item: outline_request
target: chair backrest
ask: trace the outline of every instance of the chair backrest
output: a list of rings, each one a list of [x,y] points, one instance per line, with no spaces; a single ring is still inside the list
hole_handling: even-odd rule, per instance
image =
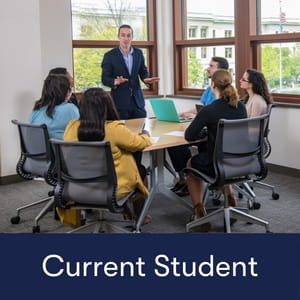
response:
[[[54,157],[49,140],[49,134],[48,136],[47,126],[44,124],[39,125],[33,124],[22,123],[12,119],[12,123],[18,126],[19,135],[20,141],[21,152],[21,156],[17,164],[17,171],[18,175],[25,179],[32,179],[35,177],[41,177],[45,179],[47,183],[54,186],[56,183],[54,176]]]
[[[271,144],[268,138],[269,132],[270,131],[269,127],[269,123],[272,109],[275,105],[272,103],[267,105],[267,113],[269,117],[266,121],[265,123],[264,132],[264,157],[267,158],[268,158],[271,153]]]
[[[253,118],[233,120],[229,120],[221,119],[218,124],[217,134],[214,155],[214,164],[216,176],[216,185],[223,185],[227,183],[232,183],[240,181],[243,179],[262,180],[267,174],[267,170],[264,158],[263,151],[264,125],[269,115],[267,114]]]
[[[106,207],[113,212],[121,212],[122,210],[118,204],[116,199],[117,183],[117,179],[110,145],[110,141],[90,142],[71,142],[52,139],[49,141],[54,145],[56,166],[58,182],[55,192],[55,196],[57,201],[58,206],[66,208],[69,201],[74,201],[77,205],[81,205],[101,207]]]

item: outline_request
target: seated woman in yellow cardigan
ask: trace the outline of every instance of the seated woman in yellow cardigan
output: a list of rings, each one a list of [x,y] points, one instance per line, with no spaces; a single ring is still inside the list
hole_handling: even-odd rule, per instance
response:
[[[133,190],[137,188],[140,192],[141,196],[133,202],[134,218],[137,219],[141,212],[145,200],[148,196],[149,192],[145,185],[144,185],[134,158],[132,152],[140,151],[152,144],[149,133],[145,130],[138,135],[133,133],[126,127],[124,123],[120,122],[118,113],[112,100],[109,94],[100,88],[90,88],[84,93],[80,102],[80,119],[70,121],[66,128],[63,139],[67,141],[99,141],[106,140],[110,141],[111,147],[117,178],[118,185],[117,192],[117,199],[121,199]],[[142,223],[147,225],[151,220],[151,216],[147,215]],[[127,210],[123,215],[125,219],[129,219],[129,211]]]

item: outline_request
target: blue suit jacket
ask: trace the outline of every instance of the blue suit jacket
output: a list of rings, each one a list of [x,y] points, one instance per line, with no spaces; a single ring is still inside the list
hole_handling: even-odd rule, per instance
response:
[[[139,78],[142,80],[149,77],[148,71],[145,65],[144,57],[142,52],[140,49],[133,47],[133,63],[132,70],[130,75],[126,65],[119,47],[116,47],[105,54],[101,65],[102,67],[102,83],[106,86],[111,87],[111,94],[114,101],[116,105],[117,109],[125,109],[130,107],[130,103],[133,95],[136,103],[139,108],[144,108],[145,103],[140,84]],[[114,81],[117,76],[122,76],[128,80],[128,81],[114,87]]]

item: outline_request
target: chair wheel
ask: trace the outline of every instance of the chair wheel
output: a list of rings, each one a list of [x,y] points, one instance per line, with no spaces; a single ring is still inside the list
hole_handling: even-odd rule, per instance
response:
[[[40,233],[40,226],[33,226],[32,231],[34,233]]]
[[[243,198],[243,194],[239,193],[238,194],[238,198],[241,199]]]
[[[272,199],[274,200],[278,200],[279,198],[279,194],[274,192],[272,194]]]
[[[13,217],[11,219],[11,223],[14,224],[19,224],[20,220],[20,217],[18,216]]]
[[[260,209],[261,205],[261,204],[257,202],[253,202],[252,204],[252,208],[255,209]]]
[[[212,199],[213,205],[218,206],[222,203],[221,202],[219,199],[212,198],[214,199]]]
[[[48,192],[48,196],[50,197],[54,196],[54,190],[52,190]]]

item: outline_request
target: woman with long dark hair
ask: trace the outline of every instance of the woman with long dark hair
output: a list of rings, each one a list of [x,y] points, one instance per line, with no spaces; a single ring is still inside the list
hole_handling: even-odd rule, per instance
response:
[[[71,91],[72,91],[71,95],[69,99],[69,102],[72,103],[78,107],[78,101],[75,94],[73,90],[74,90],[74,80],[72,76],[67,69],[68,68],[62,67],[57,67],[50,70],[48,75],[64,75],[69,79]]]
[[[133,133],[126,127],[124,123],[119,121],[119,116],[112,99],[109,94],[100,88],[89,88],[83,95],[80,101],[80,116],[79,120],[74,120],[69,123],[65,131],[64,140],[71,141],[99,141],[106,140],[110,141],[118,182],[117,199],[120,199],[136,188],[140,191],[141,197],[133,203],[134,208],[135,218],[139,216],[145,200],[148,196],[149,192],[143,182],[134,158],[132,154],[137,151],[140,151],[153,143],[145,130],[139,135]],[[143,223],[147,223],[151,221],[151,216],[146,216]],[[129,217],[127,214],[125,218]]]
[[[199,133],[202,128],[206,127],[208,133],[207,150],[206,152],[202,152],[194,156],[188,161],[187,166],[197,169],[211,176],[215,176],[213,164],[213,156],[217,131],[218,121],[221,119],[238,119],[247,118],[247,113],[244,104],[240,101],[236,90],[232,85],[232,76],[227,70],[219,69],[212,74],[211,88],[216,96],[216,100],[212,103],[210,105],[204,106],[190,125],[185,132],[185,136],[186,140],[191,141],[197,140]],[[187,183],[188,187],[194,207],[195,218],[206,216],[206,211],[203,205],[204,185],[203,180],[197,177],[191,175],[187,177]],[[229,188],[226,192],[231,206],[236,206],[236,201],[232,193],[232,189]]]
[[[43,86],[41,98],[35,102],[32,113],[29,118],[29,122],[33,124],[46,124],[50,138],[62,139],[65,129],[70,120],[79,118],[79,112],[77,107],[73,104],[68,102],[71,95],[71,89],[69,80],[66,76],[62,75],[48,75],[45,80]]]
[[[272,98],[269,92],[268,87],[264,75],[260,72],[254,69],[247,69],[240,80],[240,87],[244,89],[246,94],[243,99],[245,105],[247,110],[247,114],[249,118],[259,116],[267,112],[267,105],[273,102]]]

